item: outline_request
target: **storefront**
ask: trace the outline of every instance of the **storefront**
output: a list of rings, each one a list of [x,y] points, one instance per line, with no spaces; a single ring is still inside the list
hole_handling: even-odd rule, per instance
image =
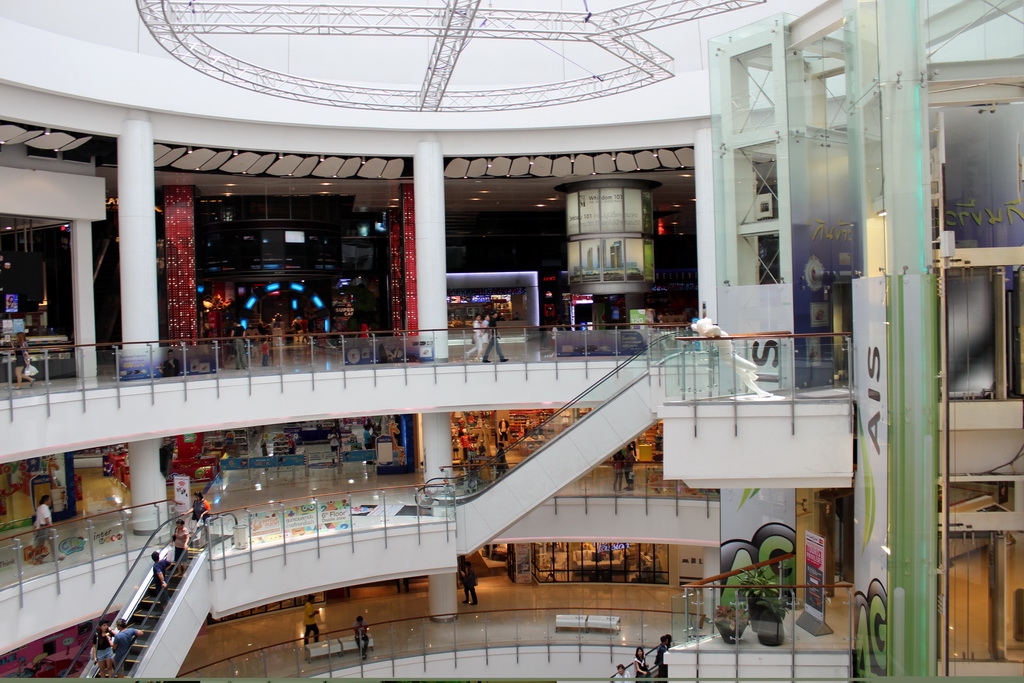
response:
[[[534,580],[539,583],[593,582],[612,583],[638,583],[668,585],[669,581],[669,545],[623,541],[593,541],[589,542],[552,542],[532,544],[532,571]]]
[[[44,495],[51,495],[50,507],[54,521],[61,521],[75,516],[80,493],[76,491],[75,463],[72,454],[61,453],[0,464],[0,531],[5,531],[29,528],[32,524],[32,518],[39,500]]]

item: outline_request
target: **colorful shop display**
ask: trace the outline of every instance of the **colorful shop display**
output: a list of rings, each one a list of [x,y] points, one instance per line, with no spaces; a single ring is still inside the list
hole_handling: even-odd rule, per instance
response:
[[[598,582],[669,584],[669,546],[665,544],[639,543],[624,541],[595,541],[591,542],[559,542],[533,543],[533,577],[538,583],[565,582]]]
[[[223,449],[215,446],[215,441],[208,441],[205,433],[189,433],[175,437],[175,446],[174,455],[168,474],[168,482],[175,474],[187,476],[192,481],[211,481],[219,471],[218,463]]]
[[[0,531],[5,531],[30,527],[38,500],[44,495],[51,495],[51,509],[54,521],[62,521],[75,516],[78,498],[75,485],[74,460],[72,453],[61,453],[0,464]]]
[[[96,618],[66,628],[43,638],[38,639],[0,656],[0,678],[57,678],[62,676],[101,619]],[[116,618],[117,613],[113,612],[101,618],[110,621]],[[72,675],[80,675],[80,672],[72,672]]]

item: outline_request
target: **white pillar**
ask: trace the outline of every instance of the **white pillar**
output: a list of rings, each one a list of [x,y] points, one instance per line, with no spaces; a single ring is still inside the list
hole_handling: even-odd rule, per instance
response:
[[[443,330],[434,334],[434,358],[438,361],[446,361],[449,357],[447,335],[446,237],[445,228],[444,161],[440,143],[436,140],[422,140],[417,145],[414,158],[414,191],[416,266],[419,329]]]
[[[433,574],[428,576],[429,602],[428,607],[430,615],[454,615],[458,610],[458,589],[456,572],[440,574]],[[432,616],[432,621],[452,621],[455,616]]]
[[[704,546],[702,561],[703,565],[702,569],[703,571],[702,578],[706,579],[721,573],[720,566],[720,546]]]
[[[155,200],[153,142],[152,127],[145,113],[132,111],[125,121],[117,145],[119,228],[122,339],[126,342],[152,341],[158,339],[159,327],[156,263]]]
[[[93,276],[92,222],[84,220],[74,220],[71,225],[72,270],[74,315],[74,344],[79,345],[90,345],[96,343],[96,333]],[[79,377],[95,377],[97,373],[97,361],[95,348],[77,348],[77,372]]]
[[[132,442],[128,444],[128,450],[132,505],[135,506],[167,500],[166,482],[159,469],[159,450],[164,440],[158,438]],[[147,535],[159,525],[156,510],[153,506],[134,509],[132,518],[133,528],[136,535]],[[162,511],[160,521],[165,521]]]
[[[452,466],[451,418],[449,413],[425,413],[420,415],[420,433],[423,450],[423,477],[425,481],[450,474],[450,470],[442,470],[442,468]]]
[[[714,164],[712,132],[710,128],[701,128],[696,131],[694,149],[696,214],[697,230],[698,284],[699,295],[698,316],[702,315],[705,304],[707,315],[715,319],[718,314],[717,305],[717,288],[719,284],[717,254],[715,200]]]

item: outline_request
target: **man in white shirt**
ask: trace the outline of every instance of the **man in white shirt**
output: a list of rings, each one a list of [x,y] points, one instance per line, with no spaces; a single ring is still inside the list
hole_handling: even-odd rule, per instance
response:
[[[33,564],[41,564],[49,554],[48,550],[49,533],[48,527],[52,526],[52,516],[49,504],[51,499],[49,495],[44,495],[39,499],[39,503],[35,513],[34,530],[35,528],[34,541]]]

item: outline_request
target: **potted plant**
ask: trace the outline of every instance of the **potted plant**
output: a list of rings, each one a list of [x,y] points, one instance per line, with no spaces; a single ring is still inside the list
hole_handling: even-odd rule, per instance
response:
[[[776,578],[766,566],[743,572],[737,578],[740,584],[744,586],[741,590],[747,599],[751,626],[757,635],[760,643],[769,646],[781,645],[784,640],[783,623],[789,608],[788,602],[784,597]]]
[[[713,620],[724,642],[731,644],[735,643],[741,639],[747,624],[747,619],[743,612],[734,605],[722,604],[724,605],[718,605],[715,609]]]

